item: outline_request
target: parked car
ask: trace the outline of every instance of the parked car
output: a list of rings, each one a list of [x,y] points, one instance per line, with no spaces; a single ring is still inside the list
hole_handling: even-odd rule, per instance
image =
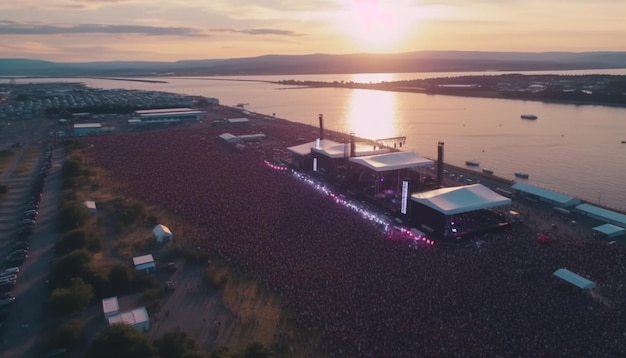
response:
[[[15,288],[16,284],[16,281],[7,281],[3,282],[0,282],[0,292],[5,292],[10,291]]]
[[[28,255],[24,254],[19,254],[17,255],[10,255],[6,257],[5,261],[10,264],[22,264],[28,257]]]
[[[38,211],[32,210],[28,211],[23,214],[23,220],[29,219],[35,221],[38,216]]]
[[[20,271],[19,267],[10,267],[12,268],[7,268],[2,271],[0,271],[0,276],[8,275],[12,274],[16,274],[20,272]]]
[[[15,298],[12,294],[8,293],[10,294],[5,298],[0,299],[0,307],[7,306],[14,303],[15,302]]]
[[[15,281],[17,281],[18,276],[16,275],[18,274],[8,274],[10,275],[0,276],[0,282]]]
[[[172,280],[169,280],[165,282],[164,286],[165,290],[172,291],[170,290],[175,290],[177,286],[176,282]]]
[[[12,250],[18,250],[22,249],[29,250],[30,246],[29,242],[21,240],[16,242],[11,246]]]
[[[22,255],[27,255],[29,254],[29,250],[27,249],[17,249],[13,251],[9,254],[9,256]]]

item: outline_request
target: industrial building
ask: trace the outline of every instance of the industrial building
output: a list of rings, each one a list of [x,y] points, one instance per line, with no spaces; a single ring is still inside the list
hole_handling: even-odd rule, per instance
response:
[[[102,130],[102,125],[99,123],[76,123],[73,127],[73,135],[76,136],[83,136],[100,133]]]
[[[165,109],[141,110],[133,111],[132,118],[128,120],[128,124],[132,126],[143,125],[160,124],[175,123],[189,121],[196,121],[204,117],[206,113],[205,111],[196,110],[191,108],[167,108]]]

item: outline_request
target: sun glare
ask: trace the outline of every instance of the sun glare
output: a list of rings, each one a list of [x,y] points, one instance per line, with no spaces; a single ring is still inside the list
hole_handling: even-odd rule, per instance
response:
[[[410,36],[416,21],[411,11],[415,11],[408,0],[350,0],[346,3],[346,10],[339,19],[341,29],[365,51],[383,52],[397,49],[400,44]]]

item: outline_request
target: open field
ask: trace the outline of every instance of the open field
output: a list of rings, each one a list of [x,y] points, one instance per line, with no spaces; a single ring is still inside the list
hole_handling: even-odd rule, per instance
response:
[[[30,175],[33,171],[35,167],[38,162],[41,155],[41,148],[31,147],[26,150],[21,159],[13,174],[14,177],[21,177]]]
[[[219,257],[278,294],[285,317],[299,329],[280,332],[275,341],[277,347],[293,346],[295,351],[321,356],[342,352],[346,355],[432,356],[440,353],[443,346],[448,354],[497,355],[513,352],[518,355],[545,353],[623,355],[623,347],[609,343],[621,339],[624,331],[625,274],[623,249],[587,239],[584,233],[569,238],[565,233],[549,244],[537,243],[535,227],[519,225],[506,232],[491,234],[462,244],[427,247],[413,244],[400,236],[382,232],[379,228],[287,173],[270,169],[262,160],[283,155],[285,147],[315,139],[317,132],[315,128],[280,121],[272,122],[257,120],[250,127],[220,128],[198,126],[83,139],[90,147],[85,152],[92,164],[106,171],[120,192],[167,212],[176,222],[167,222],[176,237],[176,244]],[[601,294],[611,298],[609,307],[590,296],[555,280],[551,273],[562,266],[582,273],[598,282]],[[239,152],[216,141],[215,137],[222,132],[237,134],[266,133],[268,140]],[[225,307],[233,308],[232,293],[224,293]],[[529,221],[541,224],[541,220],[528,211]],[[562,336],[564,330],[578,334]]]
[[[0,178],[1,178],[5,175],[5,171],[9,168],[14,157],[15,153],[14,151],[2,150],[4,151],[0,151]]]

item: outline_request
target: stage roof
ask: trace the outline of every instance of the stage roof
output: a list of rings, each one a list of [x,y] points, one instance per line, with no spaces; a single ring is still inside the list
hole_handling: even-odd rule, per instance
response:
[[[290,147],[286,148],[291,152],[298,155],[303,156],[310,154],[312,148],[314,148],[316,144],[316,140],[312,142],[310,142]],[[340,144],[331,140],[325,139],[320,140],[320,148],[336,146]]]
[[[474,184],[465,186],[445,188],[433,190],[428,192],[412,194],[411,199],[446,215],[451,215],[505,205],[510,205],[511,199],[504,197],[481,184]]]
[[[350,143],[339,143],[335,145],[324,145],[319,148],[313,148],[313,151],[321,154],[331,158],[345,158],[350,156]],[[391,150],[387,148],[374,149],[373,145],[368,144],[361,142],[357,142],[355,145],[355,152],[356,156],[366,156],[387,153]]]
[[[626,229],[612,224],[605,224],[593,228],[593,230],[601,233],[605,235],[609,238],[617,237],[625,234],[626,233]]]
[[[570,207],[575,205],[580,204],[580,200],[576,198],[563,194],[546,189],[530,185],[523,183],[515,183],[511,188],[525,193],[530,194],[537,196],[566,207]]]
[[[596,218],[610,223],[622,226],[626,226],[626,215],[616,212],[588,204],[581,204],[574,207],[579,211]]]
[[[596,283],[567,269],[563,268],[557,270],[552,274],[582,289],[591,289],[596,288]]]
[[[412,152],[401,152],[393,152],[382,154],[358,157],[351,157],[349,160],[356,163],[378,172],[388,171],[420,167],[433,165],[433,161],[429,159],[420,156],[416,153]]]

